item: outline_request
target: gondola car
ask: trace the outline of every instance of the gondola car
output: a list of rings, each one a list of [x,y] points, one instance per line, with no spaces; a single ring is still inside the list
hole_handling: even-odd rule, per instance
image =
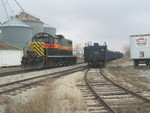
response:
[[[84,47],[84,61],[88,63],[89,66],[95,67],[102,66],[100,67],[105,67],[107,61],[113,60],[123,57],[123,53],[119,52],[113,51],[108,50],[107,47],[106,43],[103,44],[105,45],[99,45],[98,43],[94,43],[94,45],[88,45]]]
[[[25,47],[24,52],[24,54],[22,58],[21,65],[24,68],[35,68],[50,67],[64,65],[69,65],[76,64],[76,56],[73,55],[72,41],[64,38],[65,37],[61,35],[57,35],[53,36],[49,34],[45,33],[39,33],[33,37],[32,40],[33,41],[28,44],[28,47]]]

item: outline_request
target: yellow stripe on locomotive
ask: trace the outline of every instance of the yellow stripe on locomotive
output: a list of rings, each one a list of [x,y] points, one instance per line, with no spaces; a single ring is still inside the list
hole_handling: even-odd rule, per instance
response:
[[[39,56],[44,56],[44,50],[45,48],[49,49],[47,48],[51,49],[49,48],[53,49],[66,50],[70,51],[71,50],[73,49],[71,47],[63,46],[62,46],[58,44],[49,44],[42,42],[32,42],[30,43],[29,44],[29,50],[32,51],[36,52]]]
[[[32,51],[36,52],[39,56],[44,56],[44,43],[42,42],[32,42],[30,43],[29,44],[29,50]]]

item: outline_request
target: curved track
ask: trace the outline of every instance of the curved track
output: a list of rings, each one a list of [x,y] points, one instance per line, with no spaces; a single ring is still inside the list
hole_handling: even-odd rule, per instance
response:
[[[17,81],[7,83],[3,84],[0,84],[0,95],[12,92],[16,92],[14,91],[19,90],[22,88],[31,87],[29,86],[36,85],[41,85],[41,82],[45,81],[50,78],[53,79],[51,78],[56,78],[67,75],[73,73],[87,69],[87,66],[83,66],[81,67],[70,69],[63,71],[59,71],[54,73],[41,75],[39,76],[29,78]]]
[[[108,78],[104,74],[101,70],[97,69],[88,69],[86,72],[84,77],[85,81],[85,85],[81,85],[80,88],[87,102],[89,111],[91,111],[91,113],[149,113],[150,111],[150,101],[148,98],[140,96],[140,92],[136,91],[138,90],[131,91],[115,83]]]

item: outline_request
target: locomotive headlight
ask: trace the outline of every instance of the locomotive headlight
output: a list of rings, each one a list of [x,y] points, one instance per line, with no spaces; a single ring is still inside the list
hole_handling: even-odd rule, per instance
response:
[[[95,50],[94,54],[97,55],[100,53],[96,51]]]
[[[104,51],[104,49],[101,49],[101,51]]]

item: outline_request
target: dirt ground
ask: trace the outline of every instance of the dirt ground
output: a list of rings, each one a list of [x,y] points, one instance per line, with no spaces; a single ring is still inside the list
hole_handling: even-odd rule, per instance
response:
[[[107,64],[107,66],[106,70],[113,75],[116,79],[116,80],[120,80],[120,81],[128,83],[133,86],[137,88],[142,91],[150,91],[150,69],[146,67],[139,67],[138,69],[134,69],[133,62],[132,60],[123,58],[124,59],[119,59],[111,62]]]
[[[0,66],[0,73],[7,72],[15,71],[19,70],[23,70],[22,69],[19,65],[18,67],[5,67],[1,68]]]
[[[46,109],[48,109],[47,112],[43,112],[44,113],[88,113],[88,111],[86,109],[86,104],[82,96],[82,95],[81,91],[77,88],[76,83],[83,81],[84,71],[80,71],[82,72],[75,73],[67,76],[61,77],[63,78],[48,81],[41,86],[35,87],[22,91],[19,93],[16,92],[16,95],[13,95],[9,94],[6,96],[1,96],[0,99],[0,113],[30,113],[40,113]]]
[[[42,100],[46,101],[43,99],[38,100],[38,96],[42,94],[44,90],[47,93],[43,95],[50,95],[52,105],[48,103],[48,108],[55,110],[47,113],[89,113],[86,109],[86,104],[83,99],[81,91],[77,88],[76,84],[82,81],[83,81],[84,71],[82,71],[77,73],[62,77],[62,78],[51,81],[50,86],[46,84],[47,85],[40,86],[40,89],[37,87],[29,89],[18,94],[13,96],[8,95],[6,96],[1,96],[0,99],[0,112],[2,113],[6,113],[6,112],[4,108],[5,106],[9,112],[13,108],[14,110],[14,103],[18,105],[18,104],[23,105],[21,104],[26,104],[24,102],[30,103],[31,98],[34,99],[34,103],[42,103]],[[110,76],[113,76],[115,80],[127,86],[135,87],[144,93],[142,95],[146,94],[150,96],[150,69],[143,69],[145,68],[139,69],[134,69],[132,60],[123,58],[123,59],[116,60],[108,63],[105,69],[103,69],[112,75]],[[17,111],[17,109],[21,110],[19,109],[21,108],[15,108],[16,111],[10,113],[28,113],[29,111],[25,112]],[[35,104],[36,105],[32,107],[36,109],[39,105]],[[25,107],[22,108],[26,109],[30,109],[31,107],[27,108]],[[44,108],[40,104],[41,109]],[[30,111],[30,112],[34,113],[34,109],[33,111]],[[43,90],[46,86],[46,91],[45,89]],[[19,103],[20,101],[21,99],[21,103]],[[40,112],[35,112],[38,113]]]

